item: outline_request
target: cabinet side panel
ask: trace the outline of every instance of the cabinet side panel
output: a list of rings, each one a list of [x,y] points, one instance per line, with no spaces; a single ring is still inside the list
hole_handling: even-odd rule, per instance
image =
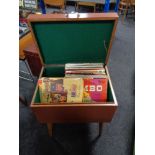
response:
[[[58,107],[32,107],[33,112],[35,113],[37,118],[40,123],[45,123],[50,122],[57,123],[68,122],[72,123],[81,122],[110,122],[115,112],[117,107],[115,106],[92,106],[94,107],[88,106],[76,106],[78,107],[73,106],[65,107],[61,106]]]

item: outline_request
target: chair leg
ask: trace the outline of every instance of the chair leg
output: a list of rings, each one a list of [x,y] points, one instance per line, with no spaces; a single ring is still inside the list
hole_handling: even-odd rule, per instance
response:
[[[78,2],[76,4],[76,12],[79,12],[80,6]]]
[[[128,9],[127,11],[127,8],[124,12],[124,13],[122,20],[123,24],[126,17]]]
[[[28,106],[28,104],[26,98],[23,96],[19,96],[19,99],[20,103],[25,104],[23,105]]]
[[[66,0],[64,3],[64,10],[66,10]]]
[[[48,132],[49,136],[52,136],[52,132],[53,124],[51,123],[47,123]]]
[[[94,6],[94,14],[96,11],[96,6]]]
[[[99,136],[101,136],[103,127],[103,123],[101,121],[99,124]]]
[[[75,7],[75,13],[77,10],[77,2],[75,2],[74,9]]]
[[[29,73],[31,77],[33,84],[34,82],[34,80],[33,75],[30,68],[28,63],[27,60],[24,60],[24,62]]]

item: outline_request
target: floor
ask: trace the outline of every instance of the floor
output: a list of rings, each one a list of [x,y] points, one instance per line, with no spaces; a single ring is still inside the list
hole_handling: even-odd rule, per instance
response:
[[[19,135],[19,140],[20,142],[19,147],[20,155],[86,155],[131,155],[133,146],[134,134],[135,103],[134,94],[134,87],[135,65],[135,23],[133,19],[128,18],[123,24],[119,18],[115,39],[112,46],[110,58],[108,64],[108,66],[111,77],[118,102],[119,106],[115,114],[111,123],[105,123],[102,131],[102,135],[98,137],[98,123],[80,124],[55,124],[53,130],[53,137],[48,136],[47,128],[45,124],[39,124],[36,119],[34,115],[31,111],[29,107],[19,104],[19,126],[20,130]],[[20,79],[19,84],[19,89],[20,95],[25,96],[29,104],[31,100],[35,86],[32,82]],[[20,61],[20,68],[26,70],[24,67],[24,63]]]

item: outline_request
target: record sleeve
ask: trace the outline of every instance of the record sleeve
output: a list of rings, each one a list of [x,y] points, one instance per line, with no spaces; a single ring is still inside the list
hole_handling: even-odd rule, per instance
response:
[[[92,79],[88,78],[90,79],[86,78],[88,79],[84,79],[84,89],[83,98],[83,102],[103,102],[107,100],[107,88],[108,80],[107,78],[101,79]]]
[[[82,102],[83,94],[83,79],[81,78],[64,78],[64,88],[67,93],[67,102],[75,102],[79,103],[77,102]]]

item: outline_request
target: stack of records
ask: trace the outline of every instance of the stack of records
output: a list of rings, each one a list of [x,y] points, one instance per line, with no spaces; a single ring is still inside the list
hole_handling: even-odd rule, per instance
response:
[[[65,77],[68,78],[82,78],[83,80],[83,85],[84,89],[83,94],[83,102],[99,102],[106,101],[107,99],[108,80],[105,69],[102,63],[69,63],[65,65]]]
[[[65,77],[52,78],[52,77],[46,78],[48,77],[43,77],[38,80],[39,89],[41,102],[44,103],[84,103],[82,102],[89,103],[100,102],[105,103],[107,100],[108,79],[105,69],[102,63],[85,63],[81,64],[66,64],[65,67]]]
[[[65,65],[65,77],[69,77],[76,78],[74,77],[89,78],[104,78],[106,77],[106,73],[102,63],[77,63],[73,64],[69,63]]]
[[[107,100],[107,78],[91,79],[93,78],[49,78],[43,77],[38,80],[39,91],[40,93],[40,99],[42,103],[66,103],[79,103],[86,102],[84,103],[98,102],[102,102]]]

